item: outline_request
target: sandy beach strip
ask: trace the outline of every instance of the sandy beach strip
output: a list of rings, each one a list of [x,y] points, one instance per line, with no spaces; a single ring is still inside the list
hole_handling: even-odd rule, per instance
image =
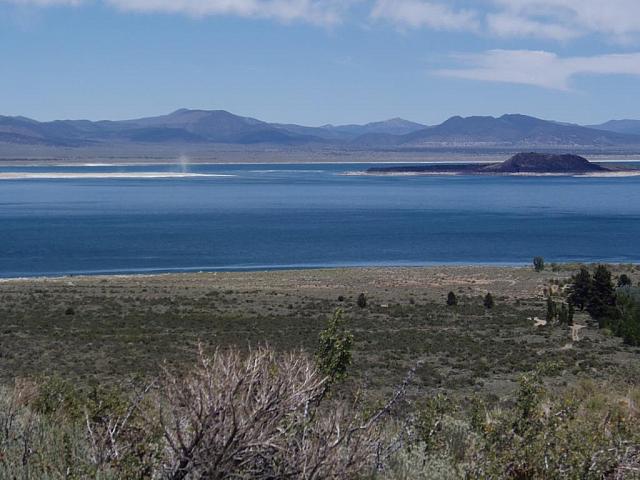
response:
[[[205,177],[233,177],[236,175],[220,174],[206,174],[194,173],[172,172],[73,172],[0,172],[0,180],[19,180],[42,179],[159,179],[182,178]]]

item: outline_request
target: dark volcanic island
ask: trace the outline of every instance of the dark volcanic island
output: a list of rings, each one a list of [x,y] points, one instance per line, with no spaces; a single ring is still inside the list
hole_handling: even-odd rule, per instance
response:
[[[382,167],[375,167],[367,170],[366,174],[435,174],[439,173],[458,174],[543,174],[567,175],[595,173],[600,172],[608,172],[612,170],[590,162],[582,156],[567,154],[545,154],[532,152],[530,153],[519,153],[502,163],[488,164],[437,164],[406,166]]]

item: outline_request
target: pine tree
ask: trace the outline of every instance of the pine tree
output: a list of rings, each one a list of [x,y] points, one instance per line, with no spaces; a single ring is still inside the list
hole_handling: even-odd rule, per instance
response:
[[[457,298],[454,292],[450,291],[448,294],[447,298],[447,302],[446,302],[448,306],[456,306],[458,302]]]
[[[563,303],[558,314],[558,319],[560,324],[563,325],[569,325],[569,311],[566,304],[564,303]]]
[[[569,303],[568,308],[568,319],[567,323],[570,327],[571,326],[574,324],[574,316],[575,312],[573,304]]]
[[[487,309],[491,309],[494,307],[495,303],[492,295],[490,294],[492,293],[487,293],[485,297],[484,298],[484,307]]]
[[[607,317],[612,315],[615,304],[615,296],[611,273],[604,265],[599,265],[596,269],[592,281],[591,293],[586,308],[588,312],[593,318],[597,319],[601,328],[605,325]]]
[[[622,317],[620,321],[620,334],[626,344],[634,346],[640,346],[640,307],[636,305],[634,307],[627,310]]]
[[[577,275],[572,276],[572,280],[571,291],[569,297],[569,303],[583,311],[591,296],[592,280],[589,272],[586,268],[582,267]]]
[[[365,294],[364,293],[360,293],[357,299],[357,305],[361,308],[365,308],[367,305],[367,299]]]
[[[618,287],[624,287],[631,286],[632,283],[630,278],[627,274],[623,274],[619,276],[618,281]]]
[[[550,322],[554,320],[557,316],[557,307],[551,296],[547,296],[547,309],[546,318],[547,322]]]

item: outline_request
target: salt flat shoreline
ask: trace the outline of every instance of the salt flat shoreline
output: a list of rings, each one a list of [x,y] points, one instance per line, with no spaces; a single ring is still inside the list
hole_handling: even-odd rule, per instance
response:
[[[561,177],[584,178],[620,178],[640,176],[640,169],[636,170],[626,171],[597,172],[583,173],[540,173],[528,172],[506,173],[489,173],[467,172],[440,172],[436,171],[428,172],[375,172],[359,171],[347,172],[341,175],[348,176],[385,177],[406,177],[425,176],[429,177],[446,176],[481,176],[504,177]]]
[[[387,266],[335,267],[307,267],[279,269],[281,268],[246,270],[235,269],[211,271],[185,271],[141,273],[92,273],[29,276],[5,277],[0,277],[0,283],[8,283],[21,282],[30,283],[64,281],[88,281],[121,280],[182,280],[192,278],[200,278],[234,276],[266,276],[271,275],[295,277],[306,274],[329,274],[338,272],[355,275],[365,272],[373,273],[424,271],[466,270],[483,271],[488,270],[492,271],[501,270],[509,271],[527,269],[527,264],[522,263],[506,264],[460,265],[462,264],[419,266]]]
[[[101,274],[78,274],[11,277],[0,278],[0,284],[17,283],[32,284],[61,282],[70,284],[81,283],[99,283],[107,281],[133,282],[138,283],[146,281],[165,283],[173,283],[192,282],[200,280],[225,279],[262,279],[275,278],[292,280],[327,277],[352,277],[371,276],[375,277],[422,276],[426,274],[459,276],[466,274],[473,276],[491,273],[491,275],[510,274],[532,270],[532,266],[527,263],[503,264],[462,264],[419,266],[380,266],[308,268],[209,271],[188,272]],[[577,270],[578,265],[595,265],[603,263],[609,266],[614,270],[631,267],[640,270],[640,263],[613,262],[577,262],[573,263],[556,263],[556,272]],[[552,269],[547,267],[546,273],[551,273]]]
[[[122,172],[26,172],[0,172],[0,180],[20,180],[43,179],[160,179],[183,178],[222,177],[233,177],[236,175],[222,174],[194,173],[184,172],[130,172],[126,173]]]

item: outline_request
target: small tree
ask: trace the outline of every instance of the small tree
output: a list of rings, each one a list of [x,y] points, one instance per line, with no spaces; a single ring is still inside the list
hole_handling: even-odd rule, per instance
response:
[[[634,346],[640,346],[640,305],[638,305],[634,302],[631,302],[630,308],[625,309],[621,316],[620,323],[619,334],[623,339],[625,343]]]
[[[547,309],[546,318],[547,322],[550,322],[554,320],[558,315],[557,306],[554,301],[553,301],[551,296],[547,296]]]
[[[493,297],[491,293],[487,293],[485,297],[484,298],[484,307],[487,309],[492,309],[495,305],[495,303]]]
[[[619,276],[618,281],[618,287],[622,287],[631,286],[632,282],[630,278],[627,274],[623,274]]]
[[[447,298],[447,302],[446,302],[448,306],[456,306],[458,302],[458,300],[454,292],[450,291],[448,294]]]
[[[545,269],[545,265],[544,258],[540,256],[536,256],[535,258],[534,256],[533,262],[534,268],[536,272],[540,272],[544,270]]]
[[[352,355],[351,351],[353,343],[353,336],[350,331],[346,328],[346,322],[344,318],[342,310],[338,308],[329,321],[326,328],[320,333],[318,348],[316,354],[316,363],[320,371],[329,378],[331,383],[343,380],[347,375],[347,370],[352,360]]]
[[[569,311],[566,304],[563,303],[559,311],[558,316],[559,323],[562,325],[569,325]]]
[[[569,303],[583,311],[587,304],[591,295],[592,281],[590,273],[586,268],[582,267],[579,273],[572,277],[572,283],[570,288]]]
[[[574,324],[574,314],[575,312],[573,304],[569,303],[568,306],[567,319],[567,323],[570,327],[571,326]]]
[[[357,299],[357,305],[361,308],[365,308],[367,305],[367,299],[365,294],[364,293],[360,293]]]

